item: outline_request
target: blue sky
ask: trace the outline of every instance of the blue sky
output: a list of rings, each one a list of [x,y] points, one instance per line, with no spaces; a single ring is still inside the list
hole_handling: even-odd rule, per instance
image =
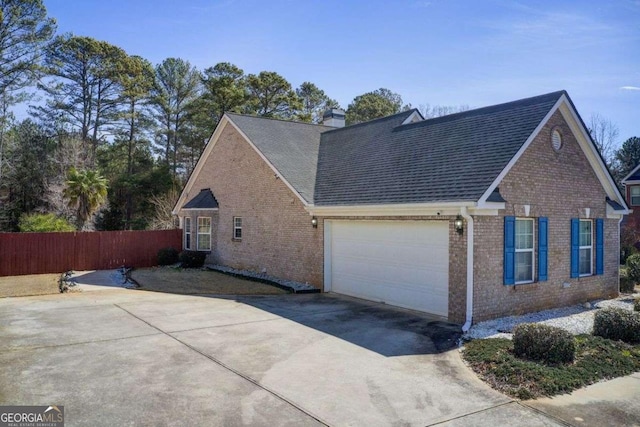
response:
[[[357,95],[382,87],[388,88],[402,95],[405,102],[413,104],[485,106],[562,89],[567,90],[585,121],[595,112],[613,121],[620,129],[620,142],[632,136],[640,136],[640,0],[584,1],[426,1],[418,0],[396,1],[327,1],[158,0],[44,0],[50,15],[58,20],[58,31],[94,37],[122,47],[129,53],[143,56],[155,64],[168,57],[181,57],[201,69],[223,62],[232,62],[251,74],[265,70],[278,72],[296,86],[305,81],[313,82],[345,107]]]

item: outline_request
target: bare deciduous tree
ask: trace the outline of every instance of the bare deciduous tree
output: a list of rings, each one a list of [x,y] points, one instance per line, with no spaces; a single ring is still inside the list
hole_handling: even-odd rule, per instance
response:
[[[461,112],[469,110],[471,108],[467,105],[452,106],[436,105],[432,106],[429,104],[422,104],[417,108],[420,112],[426,119],[439,117],[447,115]]]
[[[154,217],[150,225],[150,229],[159,230],[173,229],[178,228],[177,217],[172,214],[172,211],[177,201],[180,194],[176,188],[172,188],[171,190],[164,194],[152,196],[151,201],[155,208]]]
[[[613,122],[597,113],[591,115],[587,125],[590,134],[607,165],[607,166],[611,168],[612,164],[618,144],[619,129]]]

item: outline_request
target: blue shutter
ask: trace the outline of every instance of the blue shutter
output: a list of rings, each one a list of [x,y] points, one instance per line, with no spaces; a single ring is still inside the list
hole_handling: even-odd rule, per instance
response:
[[[570,276],[573,278],[579,277],[579,219],[573,217],[571,220],[571,272]]]
[[[515,284],[515,217],[511,216],[506,216],[504,219],[504,285],[511,285]]]
[[[548,280],[548,218],[544,217],[540,217],[538,220],[538,281],[544,281]]]
[[[596,219],[596,275],[602,275],[604,271],[604,223],[603,219]]]

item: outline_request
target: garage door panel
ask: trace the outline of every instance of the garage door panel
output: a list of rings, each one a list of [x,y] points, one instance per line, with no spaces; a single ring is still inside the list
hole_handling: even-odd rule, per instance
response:
[[[330,244],[331,286],[333,291],[339,293],[446,316],[448,311],[448,252],[449,248],[448,235],[448,223],[443,221],[331,221],[331,240],[325,243]]]

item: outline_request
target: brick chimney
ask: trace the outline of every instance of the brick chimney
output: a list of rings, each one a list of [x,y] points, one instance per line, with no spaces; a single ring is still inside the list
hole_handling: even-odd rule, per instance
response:
[[[341,109],[334,108],[326,111],[323,115],[323,124],[326,126],[341,128],[345,126],[345,112]]]

